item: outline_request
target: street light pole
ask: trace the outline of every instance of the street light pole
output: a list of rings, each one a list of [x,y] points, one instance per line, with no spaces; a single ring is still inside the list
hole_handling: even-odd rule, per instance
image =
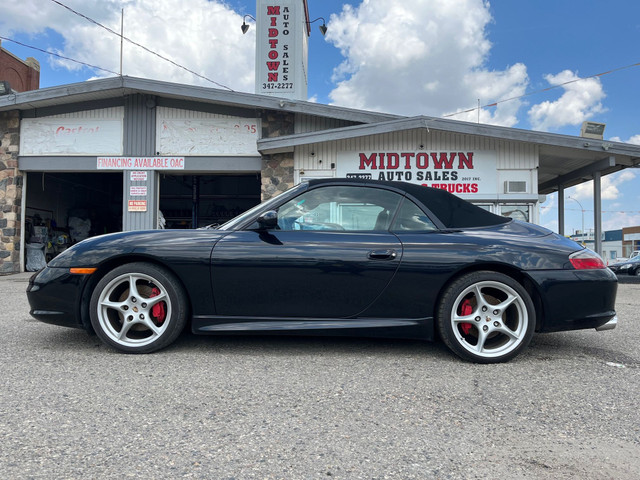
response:
[[[582,235],[582,241],[584,244],[584,233],[585,235],[584,227],[584,213],[585,211],[581,203],[576,199],[570,196],[567,197],[567,199],[570,199],[576,201],[579,205],[581,210],[582,218],[582,231],[581,229]]]

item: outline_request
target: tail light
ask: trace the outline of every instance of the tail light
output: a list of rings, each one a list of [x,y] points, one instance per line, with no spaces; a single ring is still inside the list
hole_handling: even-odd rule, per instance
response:
[[[594,252],[588,249],[583,250],[579,251],[572,254],[569,257],[570,262],[574,268],[578,270],[591,269],[603,269],[607,267],[604,262],[600,256]]]

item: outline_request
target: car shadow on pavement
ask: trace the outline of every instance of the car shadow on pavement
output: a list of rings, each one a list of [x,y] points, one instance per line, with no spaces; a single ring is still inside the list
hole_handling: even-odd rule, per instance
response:
[[[442,356],[451,356],[445,346],[438,342],[430,342],[408,339],[329,336],[277,335],[196,335],[190,332],[184,332],[169,349],[173,351],[204,350],[210,350],[214,352],[255,355],[288,356],[332,353],[359,356],[368,354],[383,355],[422,355],[426,354]]]

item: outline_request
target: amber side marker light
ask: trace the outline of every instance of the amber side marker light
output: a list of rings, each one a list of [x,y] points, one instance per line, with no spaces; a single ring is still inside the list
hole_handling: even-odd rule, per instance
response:
[[[569,256],[569,259],[574,268],[578,270],[591,269],[602,269],[607,268],[600,256],[594,252],[588,249],[584,249]]]
[[[71,274],[78,274],[89,275],[94,273],[97,269],[98,268],[70,268],[70,270],[69,270]]]

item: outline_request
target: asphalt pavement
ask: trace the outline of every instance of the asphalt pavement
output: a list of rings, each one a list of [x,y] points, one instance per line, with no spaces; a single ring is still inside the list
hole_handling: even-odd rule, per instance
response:
[[[172,347],[144,356],[118,354],[82,331],[43,324],[29,317],[25,292],[28,273],[0,277],[3,302],[0,308],[0,476],[10,479],[165,478],[260,479],[640,479],[640,355],[640,284],[620,284],[617,305],[620,321],[617,329],[608,332],[582,331],[536,335],[528,350],[508,364],[477,365],[461,361],[436,342],[331,338],[262,337],[203,337],[184,333]]]

